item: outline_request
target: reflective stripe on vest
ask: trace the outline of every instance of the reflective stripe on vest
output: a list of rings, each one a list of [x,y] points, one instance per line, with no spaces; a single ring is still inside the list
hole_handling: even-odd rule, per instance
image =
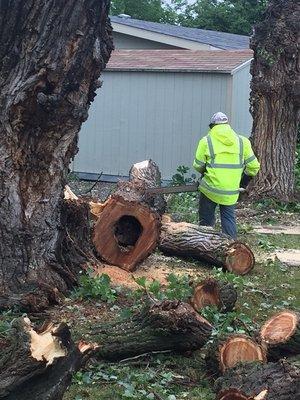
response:
[[[214,188],[210,186],[202,179],[200,182],[200,187],[202,187],[206,189],[211,192],[222,195],[236,195],[240,193],[239,190],[240,189],[234,190],[223,190]]]
[[[243,142],[242,138],[238,136],[239,142],[239,157],[240,163],[238,164],[224,164],[216,163],[214,162],[215,158],[215,155],[211,138],[208,134],[207,139],[208,147],[211,160],[211,163],[207,163],[207,166],[211,168],[240,169],[244,167],[243,158]],[[251,156],[247,161],[249,162],[253,160],[251,159],[250,161]]]

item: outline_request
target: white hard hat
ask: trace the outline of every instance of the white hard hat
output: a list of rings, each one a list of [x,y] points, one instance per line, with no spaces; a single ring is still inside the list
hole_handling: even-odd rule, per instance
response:
[[[212,116],[211,121],[212,124],[227,124],[228,122],[228,118],[225,114],[221,112],[217,112]]]

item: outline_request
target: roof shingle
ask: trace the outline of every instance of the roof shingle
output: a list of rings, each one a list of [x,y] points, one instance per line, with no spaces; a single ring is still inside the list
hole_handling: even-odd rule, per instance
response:
[[[230,73],[239,66],[252,59],[254,53],[250,50],[234,51],[210,50],[212,51],[200,50],[196,51],[188,50],[115,50],[112,55],[107,65],[106,70],[113,71],[156,71],[191,72]]]
[[[146,21],[129,18],[124,18],[112,16],[110,21],[132,27],[162,34],[176,37],[196,42],[210,45],[221,49],[236,50],[249,48],[249,37],[247,36],[202,29],[192,28]]]

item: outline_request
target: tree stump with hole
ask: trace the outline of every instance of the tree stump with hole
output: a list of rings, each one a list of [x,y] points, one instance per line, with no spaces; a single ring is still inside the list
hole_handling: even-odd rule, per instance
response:
[[[206,261],[216,266],[222,266],[227,270],[238,275],[244,275],[248,273],[253,269],[255,261],[253,253],[248,246],[242,243],[236,242],[225,235],[216,231],[211,228],[188,223],[181,223],[170,222],[162,224],[159,248],[164,254],[192,258]]]
[[[277,360],[281,358],[300,354],[300,313],[290,310],[286,310],[278,313],[269,318],[262,327],[259,334],[261,342],[268,348],[268,357],[272,360]]]
[[[297,367],[283,360],[276,363],[269,363],[265,364],[257,363],[240,365],[233,369],[228,370],[223,377],[218,378],[215,384],[215,391],[218,393],[217,400],[300,400],[300,369]]]
[[[215,340],[208,348],[206,358],[206,363],[208,367],[214,374],[223,373],[227,370],[232,368],[241,363],[247,363],[255,361],[266,362],[266,354],[265,349],[248,336],[241,334],[231,335]]]
[[[66,389],[71,382],[72,375],[81,367],[84,359],[95,347],[81,343],[78,347],[73,343],[69,329],[64,323],[57,326],[50,324],[46,325],[39,330],[34,330],[28,318],[21,318],[14,321],[9,337],[8,335],[6,346],[1,349],[0,362],[0,399],[7,400],[39,400],[43,399],[52,400],[61,400]]]
[[[190,301],[192,306],[198,311],[208,306],[216,306],[220,311],[227,312],[232,311],[234,307],[237,300],[237,292],[235,288],[231,283],[214,279],[215,278],[209,278],[204,280],[198,284],[194,288],[193,295]]]
[[[212,328],[211,324],[197,313],[190,305],[179,301],[165,301],[161,302],[157,302],[145,308],[137,314],[125,320],[118,320],[114,322],[96,327],[92,327],[91,332],[92,340],[100,344],[97,353],[98,358],[114,361],[136,356],[157,351],[164,351],[185,352],[197,350],[203,346],[208,340],[211,334]]]

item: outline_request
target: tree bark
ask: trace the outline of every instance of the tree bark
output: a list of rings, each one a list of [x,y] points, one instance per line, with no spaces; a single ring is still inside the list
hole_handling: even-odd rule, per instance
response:
[[[294,400],[300,400],[300,369],[283,360],[277,363],[262,364],[258,363],[241,365],[233,369],[228,370],[225,375],[217,380],[215,386],[216,392],[218,393],[217,400]]]
[[[250,196],[255,197],[271,197],[279,200],[288,201],[293,199],[294,193],[294,174],[297,134],[299,122],[300,88],[299,50],[300,10],[299,0],[272,0],[265,13],[264,20],[256,26],[250,47],[254,50],[254,58],[251,68],[252,79],[251,86],[251,111],[253,118],[252,140],[255,152],[261,163],[261,169],[250,190]]]
[[[145,188],[157,187],[161,186],[161,174],[159,169],[156,163],[150,159],[139,163],[134,164],[131,168],[129,172],[129,181],[135,183],[144,185]],[[166,202],[163,195],[151,195],[149,194],[144,196],[144,201],[152,208],[161,215],[165,213],[166,207]]]
[[[50,324],[39,331],[35,331],[27,318],[20,318],[14,322],[8,341],[7,346],[1,350],[0,365],[0,399],[7,400],[38,400],[42,399],[53,400],[60,400],[71,381],[72,376],[81,366],[85,357],[91,351],[91,346],[82,344],[78,347],[72,341],[68,327],[64,323],[57,326]]]
[[[116,321],[112,323],[92,328],[92,340],[98,343],[99,347],[97,353],[98,358],[115,361],[155,351],[169,351],[182,352],[193,351],[202,347],[208,340],[212,331],[212,325],[192,309],[191,305],[177,301],[162,301],[154,304],[148,307],[138,314],[129,319],[121,321]]]
[[[275,361],[281,358],[300,354],[300,314],[294,311],[286,310],[278,313],[269,318],[260,330],[260,340],[268,348],[268,358]]]
[[[210,262],[214,265],[225,267],[228,271],[243,275],[251,271],[254,266],[254,256],[250,249],[244,244],[234,241],[227,236],[217,232],[211,228],[204,227],[193,224],[185,223],[178,223],[171,222],[162,224],[161,235],[159,249],[166,254],[178,256],[189,257]]]
[[[266,352],[264,348],[254,341],[251,337],[244,335],[228,335],[217,339],[207,348],[206,362],[208,369],[215,374],[224,373],[225,371],[234,367],[240,363],[247,363],[255,361],[266,362]]]
[[[195,310],[199,311],[205,307],[215,305],[222,312],[227,312],[232,311],[234,307],[237,300],[237,292],[235,288],[231,283],[222,281],[218,281],[213,278],[208,278],[198,284],[194,288],[193,295],[190,301]]]
[[[66,235],[62,221],[62,199],[70,159],[76,154],[78,133],[82,123],[86,119],[89,106],[95,96],[95,91],[99,84],[98,78],[108,59],[112,48],[111,28],[108,17],[109,0],[80,0],[76,1],[40,0],[1,0],[0,5],[0,183],[0,218],[1,222],[0,271],[0,308],[18,305],[23,308],[37,310],[45,307],[56,298],[56,293],[65,292],[68,286],[63,269],[57,256],[57,250]]]

